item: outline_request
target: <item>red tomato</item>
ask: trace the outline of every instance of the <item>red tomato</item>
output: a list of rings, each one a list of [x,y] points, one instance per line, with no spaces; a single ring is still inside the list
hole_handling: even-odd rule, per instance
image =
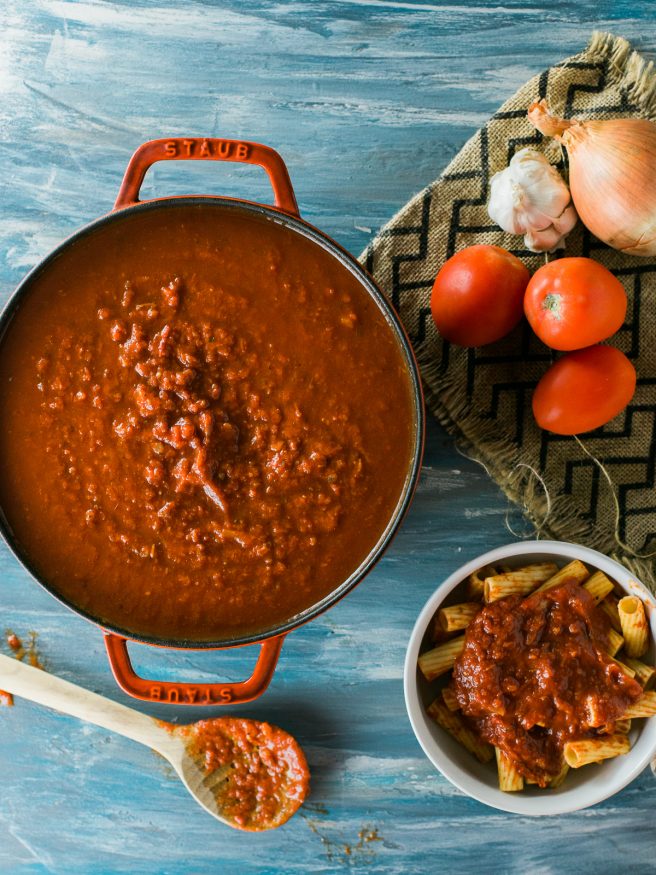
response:
[[[431,313],[437,329],[445,339],[461,346],[471,347],[480,346],[496,341],[508,333],[521,320],[523,309],[523,296],[531,274],[518,258],[500,247],[489,245],[475,245],[462,250],[445,262],[436,277],[431,294]]]
[[[554,349],[566,351],[584,348],[606,339],[616,332],[623,324],[627,305],[626,293],[620,281],[605,267],[592,259],[581,257],[559,259],[544,265],[533,275],[527,287],[524,302],[524,310],[532,329],[543,342]]]
[[[541,428],[559,434],[568,435],[577,434],[595,429],[607,423],[625,408],[633,396],[636,385],[636,373],[632,364],[622,352],[614,347],[597,345],[564,355],[543,375],[534,392],[532,406],[536,421]]]

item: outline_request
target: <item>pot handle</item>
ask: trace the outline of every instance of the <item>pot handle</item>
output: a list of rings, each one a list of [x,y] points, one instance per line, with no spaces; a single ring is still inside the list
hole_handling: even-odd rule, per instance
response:
[[[129,656],[126,638],[104,631],[104,639],[111,669],[118,684],[127,694],[140,700],[172,704],[201,706],[208,705],[240,704],[256,699],[267,689],[276,667],[285,635],[281,635],[264,640],[252,675],[248,680],[236,683],[189,684],[144,679],[135,673]]]
[[[213,138],[187,137],[175,137],[148,141],[137,148],[129,162],[114,207],[115,211],[139,202],[139,192],[147,170],[156,162],[166,160],[216,160],[259,165],[266,171],[274,191],[274,206],[281,211],[297,216],[299,212],[292,184],[284,161],[276,151],[264,145],[248,141]]]

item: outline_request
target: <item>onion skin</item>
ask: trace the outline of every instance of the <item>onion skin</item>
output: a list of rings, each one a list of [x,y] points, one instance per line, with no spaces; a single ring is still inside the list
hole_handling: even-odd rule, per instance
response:
[[[569,160],[569,182],[572,199],[582,223],[599,239],[610,246],[628,254],[646,257],[656,255],[656,125],[648,120],[633,118],[591,121],[577,121],[560,119],[550,114],[545,100],[530,105],[528,117],[532,124],[545,135],[553,137],[567,149]]]

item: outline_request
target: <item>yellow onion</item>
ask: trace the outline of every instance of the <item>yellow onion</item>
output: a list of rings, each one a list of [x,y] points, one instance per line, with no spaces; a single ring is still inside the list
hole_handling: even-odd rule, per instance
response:
[[[648,120],[635,118],[583,121],[562,119],[552,115],[544,99],[529,106],[528,119],[543,134],[553,137],[566,148],[569,159],[569,183],[571,196],[581,221],[595,236],[612,247],[632,255],[649,256],[656,254],[656,125]]]

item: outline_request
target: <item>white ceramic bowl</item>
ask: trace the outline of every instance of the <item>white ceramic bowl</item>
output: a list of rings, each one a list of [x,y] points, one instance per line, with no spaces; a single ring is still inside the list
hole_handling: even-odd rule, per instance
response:
[[[543,790],[530,786],[522,792],[504,793],[498,789],[496,763],[481,764],[453,738],[426,715],[425,707],[431,702],[431,687],[417,670],[417,659],[428,639],[431,621],[439,607],[464,600],[464,583],[472,572],[486,565],[505,563],[517,567],[534,562],[555,561],[560,567],[577,558],[592,570],[601,570],[629,594],[636,594],[645,602],[652,633],[652,643],[645,661],[654,664],[656,654],[653,642],[656,638],[656,599],[623,566],[594,550],[571,543],[551,541],[524,541],[500,547],[477,557],[460,568],[445,580],[427,602],[414,627],[407,650],[404,671],[404,688],[407,711],[415,734],[426,755],[445,777],[466,794],[497,809],[527,815],[556,815],[581,809],[599,802],[618,792],[641,773],[656,753],[656,718],[635,721],[630,737],[632,745],[630,753],[601,763],[570,771],[564,783],[557,790]]]

